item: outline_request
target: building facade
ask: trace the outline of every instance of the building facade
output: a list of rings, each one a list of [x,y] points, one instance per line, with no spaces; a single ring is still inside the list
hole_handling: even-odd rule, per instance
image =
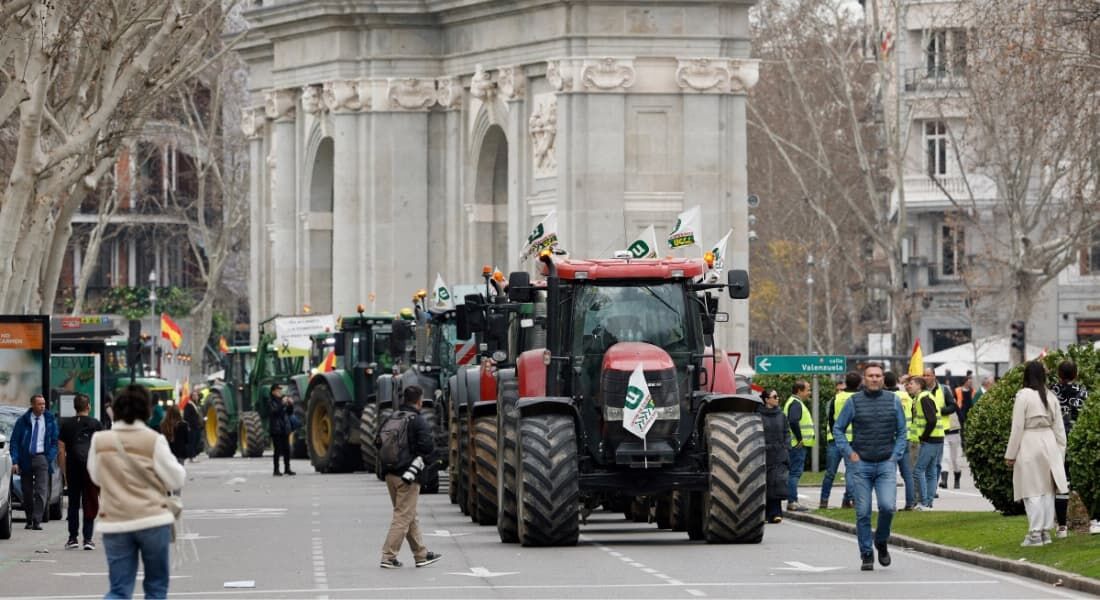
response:
[[[527,268],[519,256],[529,230],[553,209],[558,214],[560,243],[575,257],[609,257],[653,223],[662,237],[672,229],[679,211],[701,204],[705,243],[714,243],[732,227],[727,268],[747,268],[745,93],[757,82],[757,63],[749,58],[748,12],[753,0],[694,1],[396,0],[391,2],[267,0],[244,11],[249,31],[237,48],[249,67],[251,103],[242,124],[251,141],[252,269],[250,288],[252,322],[277,313],[294,314],[307,305],[315,312],[348,313],[361,302],[371,310],[396,310],[440,272],[451,285],[477,281],[483,263],[506,271]],[[725,347],[747,350],[747,304],[733,302]]]

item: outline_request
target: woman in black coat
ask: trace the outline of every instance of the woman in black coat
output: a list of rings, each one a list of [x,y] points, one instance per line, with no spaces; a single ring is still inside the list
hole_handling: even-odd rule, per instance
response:
[[[786,499],[789,464],[790,431],[786,417],[779,406],[779,398],[776,390],[772,389],[763,394],[765,404],[758,409],[763,421],[766,447],[766,520],[771,523],[780,523],[782,519],[782,501]]]

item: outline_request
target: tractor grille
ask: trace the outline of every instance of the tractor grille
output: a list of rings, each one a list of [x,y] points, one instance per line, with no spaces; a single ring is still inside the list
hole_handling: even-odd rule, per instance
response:
[[[676,370],[672,368],[658,371],[646,371],[645,375],[650,393],[657,407],[658,417],[647,435],[647,441],[676,438],[680,416],[680,396]],[[601,373],[600,395],[608,438],[611,446],[616,446],[624,440],[638,440],[634,435],[626,432],[622,425],[624,401],[631,371],[608,371]]]

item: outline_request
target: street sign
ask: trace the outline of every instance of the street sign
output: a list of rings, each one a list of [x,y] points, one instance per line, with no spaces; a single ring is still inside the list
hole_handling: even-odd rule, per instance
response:
[[[846,372],[846,357],[842,355],[762,355],[755,357],[755,369],[758,374],[791,374],[814,375],[842,374]]]

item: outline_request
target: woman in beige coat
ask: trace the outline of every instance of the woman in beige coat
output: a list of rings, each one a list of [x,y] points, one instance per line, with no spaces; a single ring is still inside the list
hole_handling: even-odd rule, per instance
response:
[[[1023,386],[1015,398],[1011,433],[1005,455],[1006,464],[1013,468],[1014,499],[1024,503],[1029,523],[1029,531],[1021,546],[1040,546],[1051,542],[1049,531],[1055,524],[1054,497],[1056,492],[1067,493],[1068,487],[1063,466],[1066,444],[1066,437],[1057,399],[1047,388],[1045,367],[1038,360],[1025,364]]]

